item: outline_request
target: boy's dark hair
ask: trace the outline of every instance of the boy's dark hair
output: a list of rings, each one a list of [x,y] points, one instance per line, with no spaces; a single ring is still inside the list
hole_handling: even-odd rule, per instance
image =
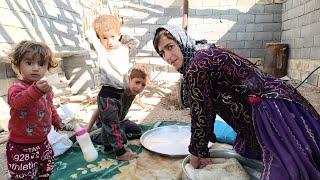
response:
[[[101,15],[97,17],[96,17],[93,23],[93,27],[96,32],[99,33],[108,31],[113,30],[116,32],[120,33],[120,23],[118,19],[114,16],[110,15]]]
[[[139,78],[146,79],[148,83],[150,80],[150,69],[148,65],[144,64],[135,64],[130,70],[129,78],[131,79],[134,78]]]
[[[21,61],[24,55],[29,52],[33,53],[33,58],[37,55],[39,55],[41,59],[42,62],[48,62],[48,70],[49,70],[58,66],[58,63],[54,58],[53,52],[51,50],[45,43],[28,40],[23,40],[16,45],[8,56],[10,61],[12,65],[13,70],[18,74],[20,74],[19,68],[20,66]]]

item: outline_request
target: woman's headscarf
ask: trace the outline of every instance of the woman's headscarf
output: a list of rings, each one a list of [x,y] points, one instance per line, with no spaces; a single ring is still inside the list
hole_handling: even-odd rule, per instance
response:
[[[158,34],[161,30],[165,29],[169,31],[172,35],[174,38],[174,39],[178,44],[183,55],[184,59],[184,61],[182,67],[177,71],[180,72],[182,74],[184,74],[186,70],[189,65],[190,59],[191,59],[195,56],[194,55],[195,50],[202,49],[210,47],[210,45],[206,43],[206,40],[197,41],[188,36],[187,32],[183,29],[179,27],[170,25],[165,25],[160,27],[156,30],[156,34]],[[159,54],[158,48],[155,45],[154,49],[155,48],[158,54]]]

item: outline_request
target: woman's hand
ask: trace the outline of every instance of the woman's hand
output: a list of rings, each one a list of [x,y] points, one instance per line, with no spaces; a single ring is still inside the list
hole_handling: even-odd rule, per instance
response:
[[[200,169],[203,168],[209,164],[210,164],[211,160],[210,162],[210,159],[206,158],[201,158],[194,155],[190,154],[190,159],[189,163],[196,169]]]

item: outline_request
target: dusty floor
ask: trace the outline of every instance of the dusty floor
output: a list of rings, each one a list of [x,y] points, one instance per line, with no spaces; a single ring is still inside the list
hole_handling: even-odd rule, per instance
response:
[[[150,122],[161,120],[171,120],[190,121],[189,112],[187,109],[180,109],[177,102],[177,94],[176,85],[173,83],[156,82],[147,87],[142,97],[143,101],[152,108],[149,110],[142,109],[137,103],[134,103],[129,113],[130,117],[140,123],[144,124]],[[320,114],[320,88],[316,88],[306,84],[304,84],[297,89],[306,97]],[[5,153],[5,149],[6,143],[2,143],[0,146],[0,177],[7,178],[7,170]],[[88,117],[90,117],[90,111],[86,111],[81,113],[86,115],[82,119],[78,117],[81,122],[85,125],[88,120]],[[4,137],[8,134],[5,132],[0,133],[0,138]],[[93,109],[90,105],[86,105],[86,109]],[[71,132],[67,132],[68,134],[73,133]]]

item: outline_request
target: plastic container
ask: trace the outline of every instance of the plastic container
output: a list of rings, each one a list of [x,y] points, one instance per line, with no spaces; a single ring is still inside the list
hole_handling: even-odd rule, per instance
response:
[[[97,159],[98,157],[98,153],[96,149],[94,147],[89,134],[86,130],[87,129],[81,128],[77,123],[76,128],[76,136],[77,142],[78,142],[83,153],[84,158],[87,162],[91,162]]]

